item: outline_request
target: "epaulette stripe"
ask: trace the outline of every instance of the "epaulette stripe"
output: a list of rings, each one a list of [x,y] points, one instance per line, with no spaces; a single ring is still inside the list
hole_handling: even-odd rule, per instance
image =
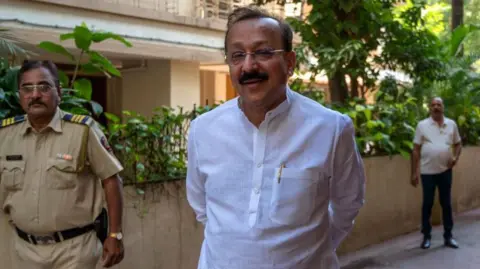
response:
[[[84,115],[70,114],[66,114],[63,116],[63,120],[68,121],[74,123],[83,124],[87,124],[88,120],[89,120],[89,116]]]
[[[1,127],[5,127],[19,123],[25,121],[26,119],[25,115],[23,115],[19,116],[12,117],[5,119],[1,120],[0,128]]]
[[[78,117],[77,121],[78,123],[82,123],[86,116],[82,115]]]
[[[81,122],[82,124],[86,124],[89,118],[90,117],[84,117]]]
[[[64,118],[64,120],[70,121],[72,117],[72,115],[70,114],[65,114],[63,118]]]
[[[17,115],[19,116],[15,116],[14,119],[15,122],[22,121],[26,120],[25,119],[25,115]]]

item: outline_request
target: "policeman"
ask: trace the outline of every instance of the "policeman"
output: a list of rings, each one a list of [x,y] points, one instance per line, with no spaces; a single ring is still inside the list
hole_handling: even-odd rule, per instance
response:
[[[25,61],[19,71],[18,78],[20,103],[26,115],[0,120],[0,207],[12,226],[11,231],[15,233],[13,242],[18,268],[81,269],[94,269],[101,256],[104,267],[110,267],[120,262],[124,256],[121,225],[123,204],[122,195],[122,182],[118,174],[124,169],[112,152],[104,135],[95,121],[87,116],[70,114],[60,110],[61,92],[56,65],[49,61]],[[98,239],[95,222],[102,214],[104,206],[103,193],[104,191],[108,212],[108,236],[104,242]]]

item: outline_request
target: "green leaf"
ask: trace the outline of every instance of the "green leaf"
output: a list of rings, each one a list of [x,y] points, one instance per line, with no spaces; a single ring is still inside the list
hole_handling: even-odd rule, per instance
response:
[[[132,47],[132,44],[119,35],[109,32],[97,32],[92,34],[92,41],[96,43],[102,42],[103,41],[107,39],[113,39],[119,41],[128,47]]]
[[[107,112],[104,113],[104,114],[108,120],[115,124],[116,124],[120,122],[120,118],[117,116],[111,113]]]
[[[75,43],[77,47],[78,48],[84,51],[89,51],[91,43],[92,43],[92,33],[87,27],[82,25],[83,26],[76,26],[74,30]]]
[[[92,100],[90,102],[92,109],[93,113],[97,116],[98,116],[103,113],[103,107],[98,103]]]
[[[67,33],[65,34],[61,34],[60,36],[60,40],[63,41],[71,39],[74,39],[75,37],[74,33]]]
[[[99,53],[95,51],[90,51],[89,54],[91,58],[92,63],[94,64],[98,64],[102,67],[101,68],[105,70],[109,73],[118,77],[122,75],[121,74],[119,70],[105,57]]]
[[[90,115],[90,113],[87,109],[79,107],[74,107],[70,109],[67,111],[73,114],[84,115]]]
[[[69,79],[67,75],[63,71],[59,70],[58,73],[60,84],[62,88],[65,87],[69,87]]]
[[[43,41],[37,46],[40,48],[45,50],[49,52],[60,54],[65,56],[69,58],[70,60],[75,61],[75,57],[65,48],[61,45],[48,41]]]
[[[144,164],[139,162],[138,164],[137,162],[136,169],[141,172],[142,172],[146,169],[145,168]]]
[[[466,117],[464,115],[460,115],[458,118],[458,123],[460,127],[461,125],[461,127],[465,124],[466,120]]]
[[[74,89],[78,91],[77,94],[77,96],[85,99],[90,101],[91,100],[92,92],[92,86],[90,80],[83,78],[81,79],[79,79],[74,82]]]
[[[9,91],[17,92],[18,88],[18,77],[19,67],[14,67],[16,68],[9,68],[3,78],[3,82],[1,79],[0,81],[2,82],[1,85],[4,90]]]
[[[410,149],[413,149],[414,147],[414,146],[413,142],[405,140],[406,141],[402,141],[402,143]]]
[[[409,159],[410,157],[410,153],[404,150],[400,149],[398,150],[402,157],[403,156],[405,158]]]
[[[8,109],[0,109],[0,120],[6,118],[9,113],[10,113],[10,110]]]
[[[364,111],[365,109],[366,108],[362,105],[357,104],[355,107],[355,110],[358,112]]]

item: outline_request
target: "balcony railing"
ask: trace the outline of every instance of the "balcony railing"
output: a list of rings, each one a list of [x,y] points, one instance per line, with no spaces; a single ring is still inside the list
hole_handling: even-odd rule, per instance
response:
[[[108,4],[116,5],[129,6],[137,8],[167,12],[178,15],[190,17],[194,17],[206,19],[217,19],[226,20],[229,13],[238,7],[251,4],[252,0],[101,0]],[[299,16],[299,9],[295,9],[293,8],[295,4],[288,4],[284,7],[270,2],[265,8],[278,16]],[[302,5],[295,5],[300,7]]]

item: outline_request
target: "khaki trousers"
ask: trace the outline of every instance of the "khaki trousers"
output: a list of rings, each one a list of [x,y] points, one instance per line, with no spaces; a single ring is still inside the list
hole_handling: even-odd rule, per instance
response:
[[[94,269],[102,254],[102,246],[94,231],[90,232],[65,241],[49,245],[34,245],[25,241],[15,234],[13,242],[14,248],[16,269]]]

